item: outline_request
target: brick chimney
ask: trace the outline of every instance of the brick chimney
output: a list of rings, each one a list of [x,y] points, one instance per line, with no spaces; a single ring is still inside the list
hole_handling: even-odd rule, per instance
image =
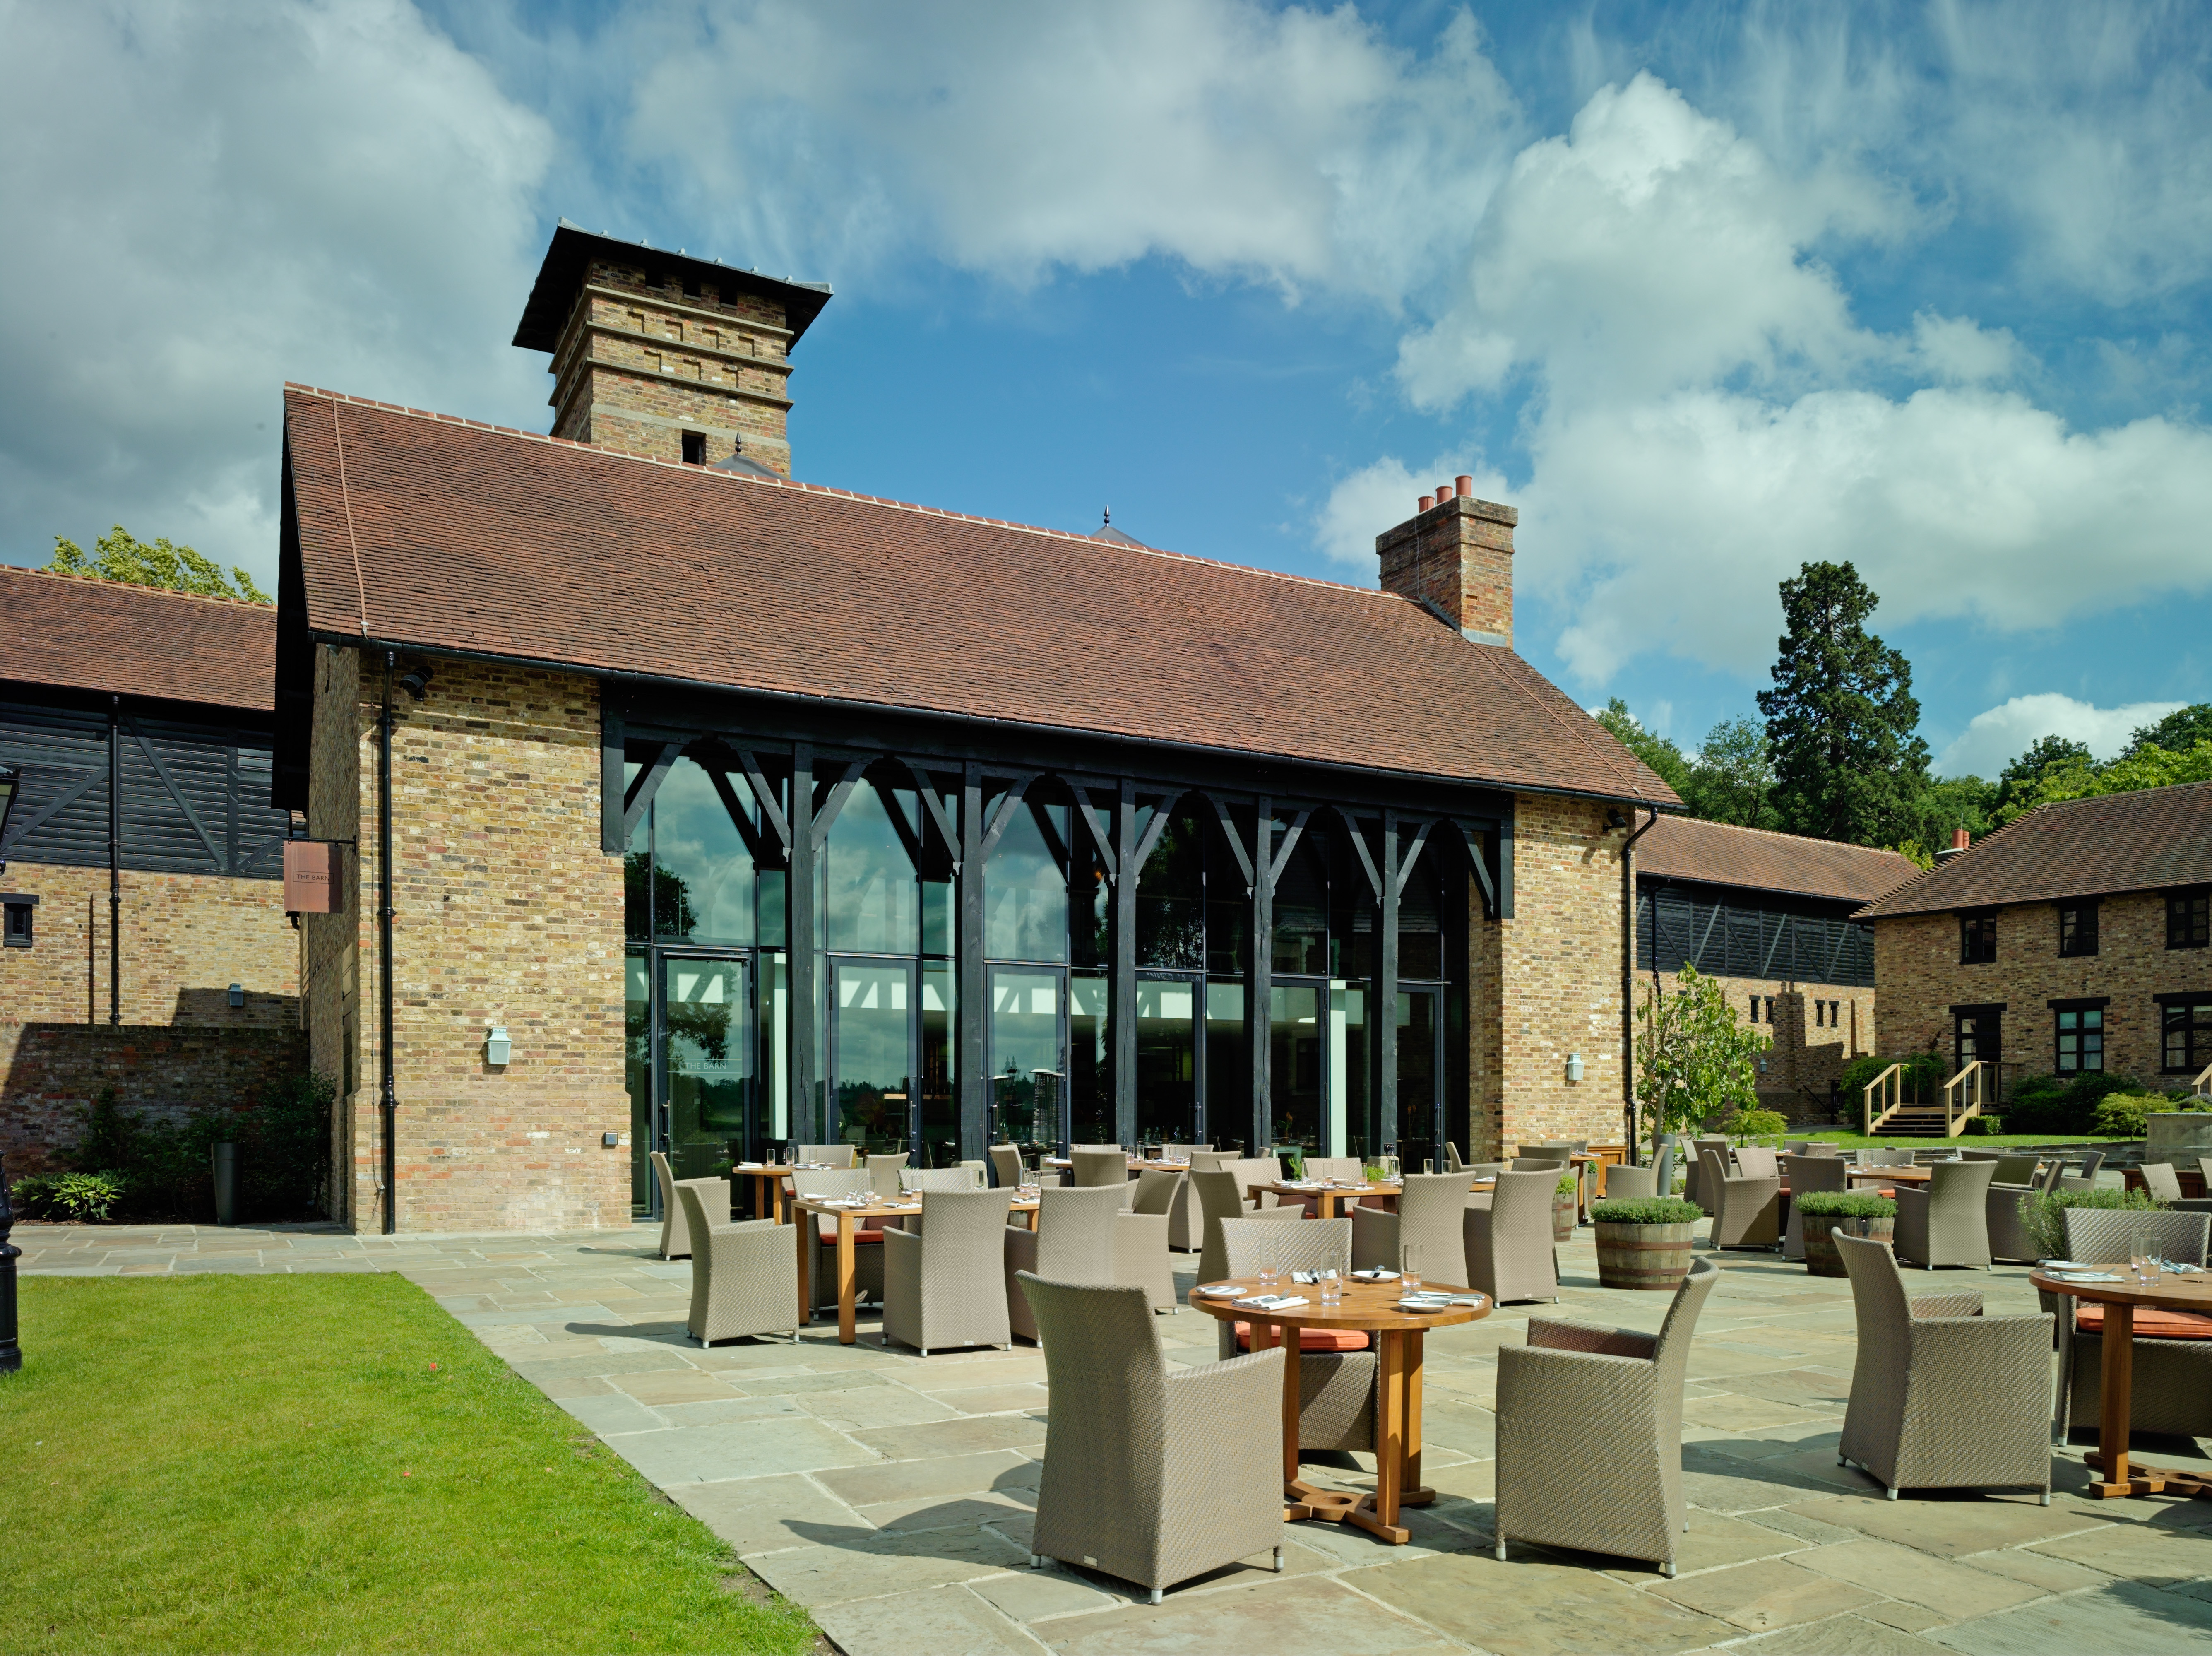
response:
[[[563,220],[556,228],[513,344],[551,354],[553,435],[663,460],[760,466],[784,477],[792,473],[787,424],[790,350],[831,295],[827,286],[774,278],[708,259],[589,233]]]
[[[1416,515],[1376,538],[1382,588],[1438,612],[1472,642],[1510,648],[1512,642],[1513,587],[1512,581],[1513,533],[1518,519],[1516,508],[1474,498],[1472,478],[1463,475],[1422,498]]]

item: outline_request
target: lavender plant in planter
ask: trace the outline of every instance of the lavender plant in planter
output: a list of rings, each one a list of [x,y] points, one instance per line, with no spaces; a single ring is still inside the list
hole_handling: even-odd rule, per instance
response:
[[[1834,1233],[1892,1243],[1896,1205],[1893,1200],[1867,1190],[1808,1191],[1797,1199],[1808,1274],[1834,1277],[1848,1275],[1832,1238]]]

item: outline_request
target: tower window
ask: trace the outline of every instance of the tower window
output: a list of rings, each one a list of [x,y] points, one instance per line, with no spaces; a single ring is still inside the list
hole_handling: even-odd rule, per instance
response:
[[[8,894],[0,898],[0,907],[4,907],[4,947],[28,949],[33,946],[35,908],[40,899],[35,894]]]
[[[706,460],[706,435],[703,432],[684,431],[682,435],[682,459],[685,464],[703,465]]]

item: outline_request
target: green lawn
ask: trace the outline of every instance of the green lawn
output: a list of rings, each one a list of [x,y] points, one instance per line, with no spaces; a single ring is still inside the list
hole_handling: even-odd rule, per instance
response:
[[[801,1651],[816,1637],[803,1611],[766,1598],[708,1529],[672,1505],[404,1279],[386,1274],[166,1278],[24,1278],[21,1283],[23,1372],[0,1383],[0,1649],[48,1651]]]

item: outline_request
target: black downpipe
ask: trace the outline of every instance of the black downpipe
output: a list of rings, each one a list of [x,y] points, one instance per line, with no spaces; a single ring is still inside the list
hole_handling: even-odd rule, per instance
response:
[[[391,763],[392,726],[392,682],[397,654],[386,651],[380,728],[379,768],[380,910],[380,1090],[384,1198],[382,1231],[386,1234],[396,1233],[396,1118],[398,1105],[393,1071],[395,1051],[393,978],[393,889]]]
[[[1638,1166],[1638,1111],[1636,1082],[1633,998],[1637,942],[1636,902],[1632,852],[1638,840],[1655,825],[1659,813],[1656,807],[1650,807],[1648,820],[1628,835],[1622,849],[1622,910],[1624,934],[1622,971],[1624,1046],[1624,1108],[1630,1166]]]
[[[109,761],[108,860],[111,959],[110,958],[110,1026],[120,1026],[120,724],[119,696],[112,696],[108,739]]]

